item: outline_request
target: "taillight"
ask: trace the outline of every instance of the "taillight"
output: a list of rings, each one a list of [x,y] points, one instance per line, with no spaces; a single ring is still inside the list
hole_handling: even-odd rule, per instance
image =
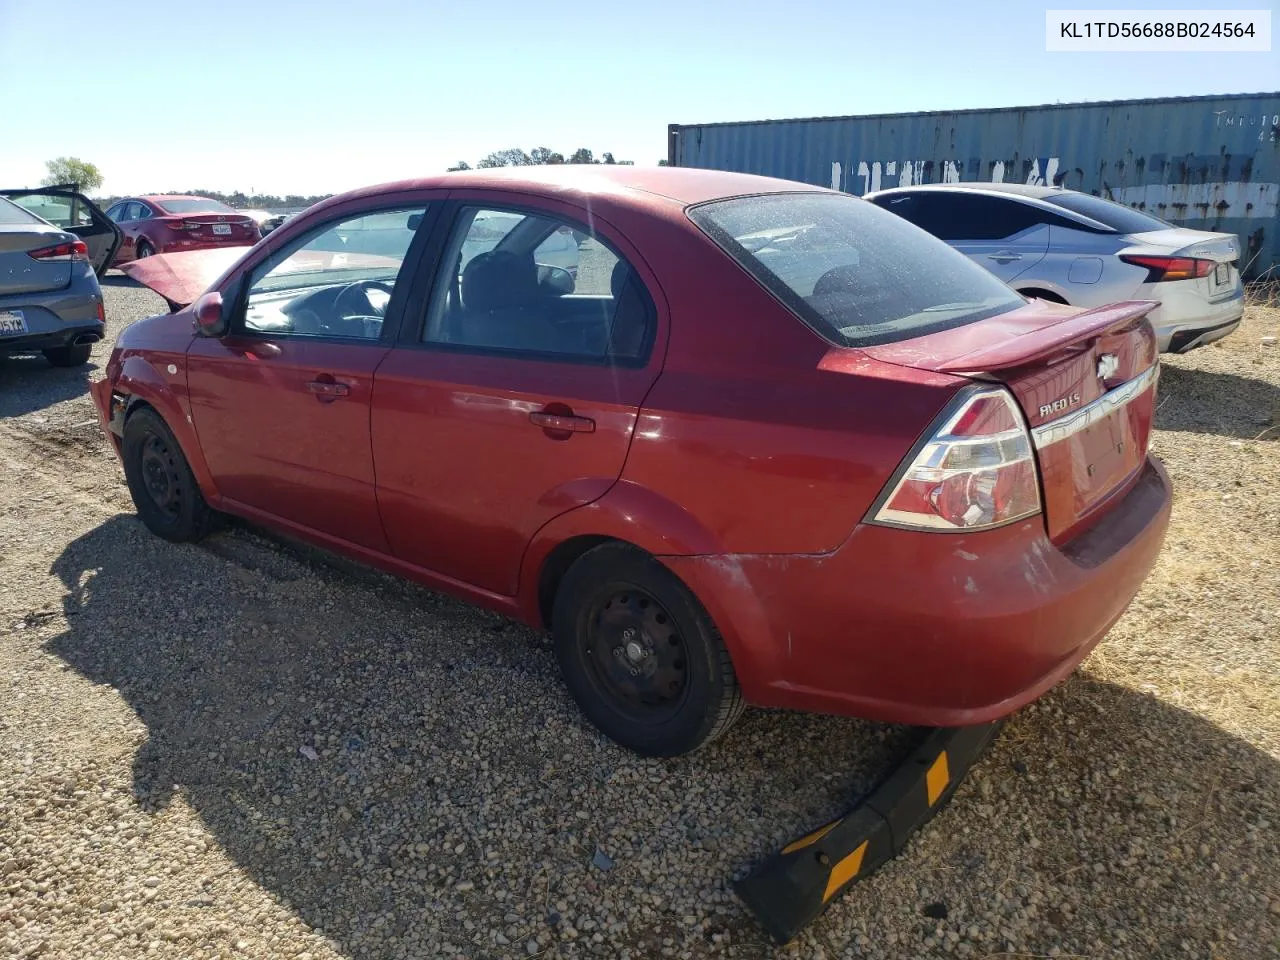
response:
[[[35,250],[29,251],[27,255],[33,259],[43,261],[88,261],[89,257],[87,245],[82,241],[77,240]]]
[[[1041,511],[1038,475],[1029,432],[1017,403],[1007,390],[993,386],[965,393],[959,405],[921,449],[870,518],[870,522],[940,531],[972,531],[1001,526]]]
[[[1210,274],[1216,266],[1216,261],[1192,258],[1138,255],[1121,255],[1120,259],[1124,262],[1143,267],[1148,270],[1147,282],[1159,282],[1204,277]]]
[[[180,220],[168,220],[164,221],[166,226],[170,229],[176,231],[195,231],[200,229],[201,224],[187,221],[178,219]]]

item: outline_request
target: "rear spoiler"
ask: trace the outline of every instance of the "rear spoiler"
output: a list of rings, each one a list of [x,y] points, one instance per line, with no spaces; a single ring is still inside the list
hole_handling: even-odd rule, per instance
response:
[[[252,248],[248,245],[159,254],[120,265],[121,271],[134,280],[153,290],[166,300],[172,312],[188,306]]]
[[[1135,301],[1119,302],[1092,309],[1004,340],[984,346],[950,359],[931,365],[931,369],[954,374],[990,373],[1022,367],[1042,362],[1070,346],[1108,331],[1140,321],[1159,304],[1155,301]]]

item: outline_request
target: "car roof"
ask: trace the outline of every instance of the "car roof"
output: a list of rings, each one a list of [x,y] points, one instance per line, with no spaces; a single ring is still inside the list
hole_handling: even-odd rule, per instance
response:
[[[1049,197],[1074,192],[1060,186],[1032,185],[1009,183],[959,182],[958,183],[922,184],[873,191],[876,195],[912,191],[932,191],[982,193],[1014,195],[1039,200]]]
[[[531,194],[588,202],[597,199],[625,200],[635,205],[669,202],[687,205],[736,196],[803,191],[835,193],[829,189],[792,181],[741,173],[681,167],[640,167],[629,165],[538,165],[452,172],[425,178],[394,182],[352,191],[333,200],[421,189],[509,189]]]

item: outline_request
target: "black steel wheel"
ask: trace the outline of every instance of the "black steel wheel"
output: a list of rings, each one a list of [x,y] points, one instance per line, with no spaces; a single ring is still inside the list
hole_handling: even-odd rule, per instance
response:
[[[143,408],[130,416],[126,424],[122,446],[122,458],[128,487],[139,516],[152,533],[177,543],[201,539],[212,528],[216,515],[206,503],[178,442],[160,415],[150,408]]]
[[[568,570],[557,592],[553,612],[553,639],[565,682],[587,717],[614,741],[644,755],[673,756],[691,752],[723,733],[740,714],[743,704],[730,658],[709,616],[686,586],[659,561],[625,544],[610,543],[589,550]]]

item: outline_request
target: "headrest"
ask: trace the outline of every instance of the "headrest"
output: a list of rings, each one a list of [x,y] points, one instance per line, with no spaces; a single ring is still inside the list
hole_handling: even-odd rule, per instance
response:
[[[469,310],[487,311],[529,305],[538,294],[537,268],[531,255],[521,256],[509,251],[495,250],[479,254],[469,261],[463,272],[461,283],[461,294],[464,307]]]

